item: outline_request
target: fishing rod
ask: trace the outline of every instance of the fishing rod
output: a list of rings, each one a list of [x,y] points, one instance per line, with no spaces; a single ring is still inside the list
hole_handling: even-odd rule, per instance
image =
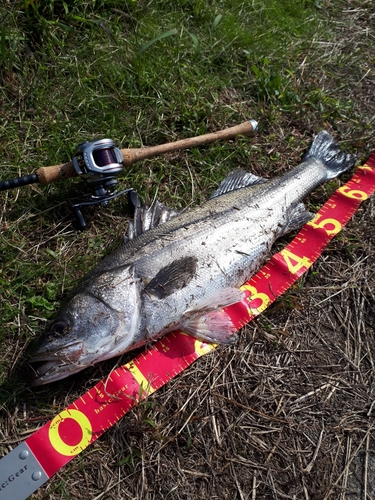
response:
[[[105,205],[110,200],[126,192],[131,193],[131,188],[120,192],[116,192],[117,177],[125,167],[130,166],[136,162],[159,155],[184,149],[200,146],[222,140],[229,140],[238,135],[252,136],[256,132],[258,125],[256,121],[252,119],[238,125],[211,133],[151,147],[119,149],[113,139],[101,139],[82,143],[78,145],[72,160],[64,164],[39,168],[35,173],[3,181],[0,181],[0,191],[17,188],[27,185],[37,183],[44,185],[74,177],[78,175],[93,192],[90,201],[81,202],[73,205],[73,212],[80,229],[87,227],[81,211],[81,206],[100,204]],[[132,196],[128,194],[130,201]]]
[[[256,132],[258,123],[252,119],[241,124],[216,132],[151,147],[127,149],[119,149],[112,139],[102,139],[79,144],[72,161],[64,164],[39,168],[35,173],[28,175],[0,182],[0,191],[15,188],[34,183],[45,185],[76,176],[80,176],[89,183],[99,178],[109,179],[120,173],[125,166],[130,166],[136,162],[162,154],[203,145],[221,140],[228,140],[233,138],[237,135],[251,136]]]

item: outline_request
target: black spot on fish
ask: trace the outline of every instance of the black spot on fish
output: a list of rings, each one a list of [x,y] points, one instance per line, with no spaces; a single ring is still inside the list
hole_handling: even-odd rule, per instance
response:
[[[167,297],[176,291],[185,287],[191,280],[195,276],[197,264],[197,259],[194,257],[185,257],[175,261],[161,269],[151,281],[146,286],[144,290],[147,294],[155,296],[159,299]]]

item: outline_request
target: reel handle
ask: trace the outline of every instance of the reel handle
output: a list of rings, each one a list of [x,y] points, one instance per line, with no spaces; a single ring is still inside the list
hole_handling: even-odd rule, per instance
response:
[[[243,135],[250,136],[254,135],[257,129],[257,122],[254,120],[250,120],[241,124],[216,132],[155,146],[142,148],[124,149],[120,150],[123,156],[123,166],[129,166],[138,161],[162,154],[188,148],[200,146],[220,140],[228,140],[233,138],[238,135]],[[67,163],[53,166],[39,168],[36,172],[40,184],[45,185],[72,177],[78,176],[72,161]]]

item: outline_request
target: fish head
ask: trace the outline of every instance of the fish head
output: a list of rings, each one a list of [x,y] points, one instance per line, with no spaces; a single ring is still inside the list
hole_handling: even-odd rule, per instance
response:
[[[75,294],[63,304],[53,321],[47,325],[46,329],[36,346],[32,355],[28,362],[28,377],[30,386],[38,386],[65,378],[103,360],[119,355],[133,347],[135,334],[139,323],[138,304],[133,290],[127,290],[128,294],[126,298],[123,286],[123,293],[119,293],[120,297],[116,297],[116,303],[111,302],[111,294],[101,294],[90,291],[82,291]]]

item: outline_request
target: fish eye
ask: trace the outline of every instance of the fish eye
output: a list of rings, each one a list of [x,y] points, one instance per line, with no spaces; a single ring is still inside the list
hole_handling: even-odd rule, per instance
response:
[[[62,319],[58,319],[51,325],[50,330],[50,331],[53,335],[60,336],[66,335],[70,329],[69,324],[66,320]]]

